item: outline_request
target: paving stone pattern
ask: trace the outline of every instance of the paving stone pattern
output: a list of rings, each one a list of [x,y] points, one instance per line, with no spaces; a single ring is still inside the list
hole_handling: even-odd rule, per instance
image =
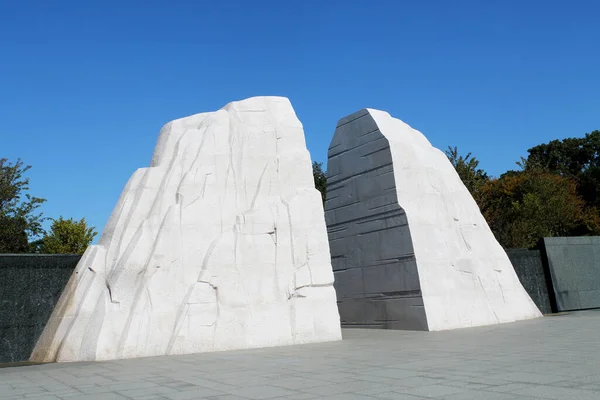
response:
[[[513,399],[549,399],[600,400],[600,311],[585,311],[502,325],[442,332],[430,332],[356,329],[344,331],[345,341],[331,343],[180,356],[171,356],[92,363],[68,363],[6,368],[0,368],[0,399],[167,399],[175,400],[188,399],[232,400],[253,399],[345,399],[444,399],[451,400],[474,399],[502,400]]]

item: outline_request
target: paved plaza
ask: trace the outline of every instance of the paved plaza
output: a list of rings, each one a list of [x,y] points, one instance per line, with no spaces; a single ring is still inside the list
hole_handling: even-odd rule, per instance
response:
[[[496,400],[523,399],[600,400],[600,311],[585,311],[496,326],[443,332],[419,332],[376,330],[344,330],[344,341],[331,343],[180,356],[173,356],[91,363],[68,363],[0,368],[0,399],[158,399],[211,399],[215,400],[270,399],[442,399],[452,400],[473,399]]]

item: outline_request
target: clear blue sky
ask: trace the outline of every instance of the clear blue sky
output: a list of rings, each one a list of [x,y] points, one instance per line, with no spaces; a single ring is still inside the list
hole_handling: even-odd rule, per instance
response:
[[[84,217],[101,231],[129,176],[138,167],[148,166],[160,127],[170,120],[200,112],[213,111],[232,101],[258,95],[280,95],[290,98],[305,128],[307,143],[314,160],[325,161],[328,144],[338,119],[365,106],[385,110],[423,132],[437,148],[457,145],[462,152],[472,152],[491,175],[498,175],[509,168],[533,145],[568,136],[579,136],[600,127],[600,2],[592,0],[560,1],[525,0],[489,1],[436,0],[390,1],[191,1],[120,1],[0,0],[0,156],[31,163],[31,193],[49,199],[43,210],[47,216]]]

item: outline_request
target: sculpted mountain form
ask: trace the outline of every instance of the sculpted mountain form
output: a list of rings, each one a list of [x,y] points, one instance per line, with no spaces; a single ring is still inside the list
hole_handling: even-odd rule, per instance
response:
[[[257,97],[229,104],[219,111],[199,114],[173,121],[163,127],[149,168],[138,169],[129,180],[106,226],[98,245],[88,248],[65,289],[31,357],[32,361],[66,361],[101,360],[295,344],[342,339],[321,198],[313,183],[310,156],[306,148],[303,129],[288,99],[276,97]]]
[[[419,132],[385,112],[365,109],[340,120],[329,149],[328,162],[327,198],[325,208],[340,316],[343,325],[380,327],[395,329],[441,330],[499,323],[539,317],[541,314],[522,286],[505,252],[496,240],[475,202],[445,155],[437,149]]]

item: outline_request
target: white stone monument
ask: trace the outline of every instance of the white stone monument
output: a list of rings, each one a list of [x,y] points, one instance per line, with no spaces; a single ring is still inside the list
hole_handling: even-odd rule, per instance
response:
[[[365,109],[340,120],[329,148],[327,194],[325,208],[336,288],[342,325],[398,329],[429,330],[433,331],[509,322],[538,317],[542,315],[521,284],[506,253],[495,238],[474,200],[446,156],[436,148],[419,132],[383,111]]]
[[[31,361],[89,361],[262,347],[341,340],[341,333],[328,243],[320,193],[314,187],[310,155],[306,148],[303,128],[288,99],[279,97],[257,97],[229,104],[217,112],[202,113],[170,122],[161,130],[150,167],[137,170],[129,180],[97,244],[88,248],[67,285],[31,356]]]

